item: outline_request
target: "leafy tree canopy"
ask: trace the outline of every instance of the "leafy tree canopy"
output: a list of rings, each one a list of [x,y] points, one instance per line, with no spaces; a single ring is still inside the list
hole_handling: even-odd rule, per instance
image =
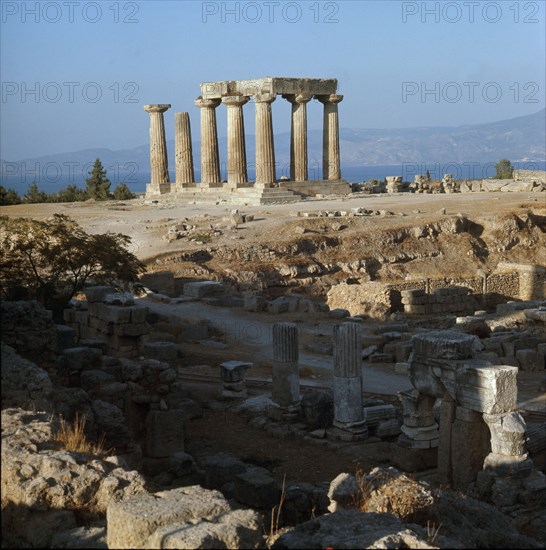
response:
[[[85,232],[77,222],[65,215],[55,214],[52,218],[42,221],[32,219],[0,217],[0,292],[9,299],[32,298],[40,301],[46,306],[64,305],[77,292],[83,289],[87,282],[111,285],[117,288],[127,288],[138,280],[138,276],[145,271],[144,265],[128,249],[131,239],[126,235],[110,233],[92,235]]]
[[[496,179],[512,179],[513,175],[513,167],[509,159],[502,159],[495,165],[496,173]]]

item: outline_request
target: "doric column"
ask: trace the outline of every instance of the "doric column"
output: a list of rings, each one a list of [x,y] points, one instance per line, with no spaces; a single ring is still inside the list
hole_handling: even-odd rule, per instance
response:
[[[271,104],[276,98],[276,94],[256,94],[254,98],[256,106],[256,178],[255,187],[271,187],[275,180],[275,159],[273,129],[272,118]]]
[[[170,189],[169,181],[167,149],[166,144],[164,121],[163,113],[172,106],[169,104],[149,104],[144,106],[144,110],[150,114],[150,159],[151,183],[149,191],[155,194],[168,192]]]
[[[337,180],[341,179],[340,161],[339,136],[338,103],[342,101],[344,95],[332,94],[328,96],[322,95],[315,97],[324,104],[323,133],[323,178],[326,180]]]
[[[227,106],[228,157],[228,170],[227,187],[237,188],[248,182],[246,156],[244,125],[243,111],[242,107],[248,102],[249,98],[245,96],[227,96],[222,98],[222,102]]]
[[[289,420],[291,416],[297,415],[297,408],[300,401],[298,361],[299,355],[297,326],[293,323],[274,323],[273,328],[273,337],[272,402],[276,406],[271,415],[279,419]]]
[[[200,97],[195,102],[195,104],[201,111],[200,119],[201,125],[201,186],[206,187],[221,187],[220,168],[215,108],[220,104],[221,99],[204,99]]]
[[[185,112],[179,112],[175,114],[175,150],[176,172],[176,187],[180,188],[195,187],[191,134],[189,113]]]
[[[307,121],[306,104],[311,100],[312,96],[304,94],[286,94],[282,96],[292,104],[291,123],[291,136],[290,159],[290,173],[292,181],[307,181],[308,177],[307,133]]]
[[[334,327],[334,378],[333,382],[334,398],[334,427],[353,433],[348,439],[364,439],[367,435],[367,427],[364,419],[363,410],[361,368],[362,344],[362,336],[360,327],[355,323],[343,323]]]

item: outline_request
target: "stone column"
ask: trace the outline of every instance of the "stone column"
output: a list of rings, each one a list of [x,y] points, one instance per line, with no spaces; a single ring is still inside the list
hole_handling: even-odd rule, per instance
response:
[[[414,449],[426,449],[438,447],[440,433],[439,435],[438,425],[434,419],[433,407],[435,402],[435,397],[423,394],[414,388],[413,390],[398,392],[398,396],[402,405],[404,422],[401,428],[402,433],[399,437],[397,442],[399,446]]]
[[[316,96],[318,100],[322,102],[324,106],[323,131],[323,178],[326,180],[337,180],[341,179],[340,161],[339,136],[338,103],[342,101],[344,95],[334,94],[327,96]]]
[[[150,185],[147,191],[153,194],[161,194],[170,192],[170,183],[168,169],[168,161],[163,113],[172,106],[169,104],[148,104],[144,106],[144,110],[150,114],[150,159],[151,181]]]
[[[532,472],[533,464],[526,451],[525,439],[526,427],[525,421],[518,411],[498,414],[483,414],[483,418],[489,427],[491,435],[491,453],[485,458],[483,466],[485,471],[489,471],[498,477],[505,477],[520,478],[528,476]]]
[[[334,406],[334,427],[329,433],[330,437],[351,441],[367,438],[368,431],[363,412],[361,359],[362,351],[362,336],[360,327],[354,323],[343,323],[334,327],[334,375],[333,384]]]
[[[221,99],[204,99],[200,97],[195,101],[195,105],[201,110],[200,123],[201,121],[201,181],[200,185],[203,187],[221,187],[220,168],[215,108],[220,104]]]
[[[300,400],[298,362],[299,355],[297,326],[293,323],[275,323],[272,330],[273,340],[272,400],[275,406],[270,409],[270,415],[278,420],[291,420],[297,418]]]
[[[248,182],[246,156],[244,125],[243,111],[242,107],[248,102],[249,98],[245,96],[227,96],[222,98],[222,102],[227,106],[227,122],[228,144],[228,168],[227,187],[234,188],[241,187]]]
[[[245,386],[245,379],[246,371],[254,364],[249,362],[235,361],[228,361],[220,364],[220,368],[221,378],[223,383],[222,396],[230,398],[246,398],[247,394]]]
[[[276,98],[276,94],[256,94],[254,98],[256,106],[256,176],[255,187],[271,187],[276,180],[275,173],[275,161],[274,142],[272,118],[271,104]]]
[[[176,172],[176,188],[180,189],[182,188],[195,187],[191,133],[189,113],[185,112],[175,113],[175,150]]]
[[[286,99],[292,104],[291,125],[290,165],[290,176],[292,181],[308,181],[308,162],[307,139],[307,121],[306,104],[311,100],[312,96],[304,94],[286,94],[281,97]]]

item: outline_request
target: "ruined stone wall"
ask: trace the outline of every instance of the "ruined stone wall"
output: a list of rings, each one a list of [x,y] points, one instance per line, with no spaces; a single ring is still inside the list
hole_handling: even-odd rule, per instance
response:
[[[77,340],[97,339],[104,343],[109,354],[116,356],[136,356],[139,352],[140,337],[148,333],[149,329],[146,319],[148,312],[148,307],[135,305],[132,296],[115,293],[112,287],[91,287],[85,291],[87,302],[74,302],[73,307],[64,311],[64,319],[67,325],[75,330]]]
[[[519,274],[515,272],[513,273],[496,273],[492,274],[487,277],[487,292],[491,295],[495,295],[505,297],[515,298],[519,296]]]
[[[516,181],[535,181],[537,182],[546,183],[546,171],[542,170],[514,170],[513,176]]]
[[[443,314],[441,313],[464,315],[469,315],[473,314],[476,307],[476,302],[472,295],[469,294],[469,289],[464,287],[453,286],[455,287],[439,288],[430,294],[421,289],[407,290],[401,292],[402,303],[404,312],[411,315],[434,314]]]

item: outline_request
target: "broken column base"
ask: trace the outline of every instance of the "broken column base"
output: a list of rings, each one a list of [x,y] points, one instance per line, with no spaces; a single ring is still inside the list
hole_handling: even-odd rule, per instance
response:
[[[368,427],[365,420],[358,422],[353,422],[351,423],[334,420],[332,427],[327,429],[327,435],[328,439],[348,442],[361,441],[367,439],[369,435],[368,431]]]
[[[294,423],[299,421],[301,414],[301,409],[299,401],[298,403],[290,406],[283,407],[274,403],[270,404],[268,407],[268,417],[275,421],[286,423]]]
[[[432,425],[420,427],[410,427],[403,425],[400,427],[402,432],[398,438],[398,445],[405,448],[420,449],[437,448],[439,444],[439,433],[438,426],[436,423]]]
[[[515,456],[503,455],[495,453],[491,453],[484,459],[484,470],[498,477],[506,477],[519,479],[524,478],[530,475],[533,469],[533,461],[529,458],[527,453]]]

